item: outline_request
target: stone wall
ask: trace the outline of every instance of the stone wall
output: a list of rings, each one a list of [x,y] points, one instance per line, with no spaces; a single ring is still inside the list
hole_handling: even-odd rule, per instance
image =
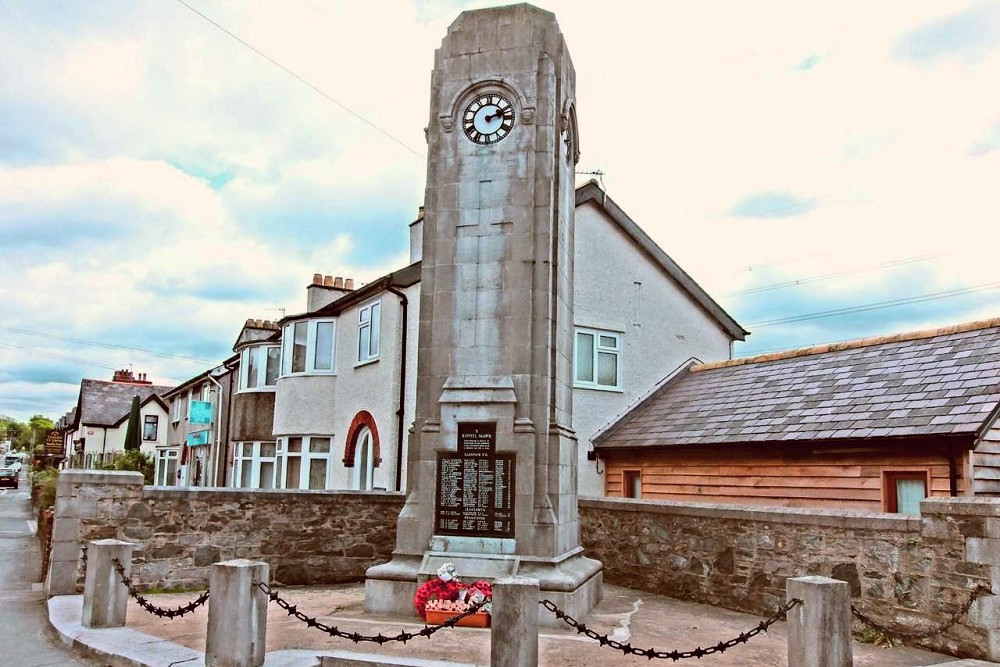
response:
[[[819,574],[850,582],[853,604],[865,614],[888,625],[912,631],[941,625],[968,600],[977,585],[992,586],[993,593],[1000,593],[1000,502],[984,498],[933,499],[921,503],[922,518],[846,511],[762,508],[660,501],[636,501],[612,499],[580,499],[580,512],[586,553],[604,562],[605,581],[646,591],[766,615],[785,600],[785,578]],[[926,647],[965,657],[1000,658],[1000,596],[986,595],[977,600],[969,614],[946,633],[920,643]]]
[[[331,491],[268,491],[264,490],[143,487],[141,474],[66,470],[60,474],[54,528],[53,562],[48,575],[50,595],[79,593],[84,579],[80,545],[95,539],[113,538],[137,543],[132,566],[134,580],[141,589],[205,589],[211,563],[236,558],[268,561],[272,579],[281,584],[327,584],[362,580],[367,567],[388,560],[395,545],[395,524],[404,499],[403,494]]]

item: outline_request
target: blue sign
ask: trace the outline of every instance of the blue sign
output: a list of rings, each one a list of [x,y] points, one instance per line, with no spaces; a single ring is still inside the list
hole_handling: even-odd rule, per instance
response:
[[[204,430],[188,433],[186,441],[187,445],[192,447],[197,446],[203,446],[209,444],[210,440],[210,430]]]
[[[191,401],[189,409],[189,422],[196,424],[208,424],[212,423],[213,405],[211,402],[203,401]]]

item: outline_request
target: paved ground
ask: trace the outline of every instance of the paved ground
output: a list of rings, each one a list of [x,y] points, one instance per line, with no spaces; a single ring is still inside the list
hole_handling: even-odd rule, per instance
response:
[[[659,650],[685,650],[715,644],[756,626],[762,618],[612,586],[605,586],[605,599],[586,620],[587,625],[618,640],[644,648],[651,646]],[[267,651],[296,648],[357,651],[489,665],[489,630],[462,628],[440,631],[432,639],[420,638],[406,644],[392,643],[379,648],[372,644],[356,645],[347,640],[332,638],[288,616],[272,602],[268,610]],[[422,626],[407,618],[365,614],[363,607],[363,585],[346,585],[327,587],[294,587],[281,590],[282,596],[306,614],[348,632],[395,634],[403,630],[416,631]],[[647,659],[622,655],[568,630],[543,630],[540,641],[540,665],[615,667],[650,663]],[[698,659],[699,666],[785,667],[785,623],[779,622],[767,633],[722,654]],[[203,651],[207,612],[204,606],[190,616],[169,621],[153,617],[133,603],[129,607],[128,627]],[[956,658],[905,647],[886,649],[855,643],[855,667],[897,667],[942,664]],[[194,598],[195,594],[151,595],[151,600],[164,607],[176,607]]]
[[[22,473],[20,488],[16,490],[6,488],[0,489],[0,665],[15,667],[44,667],[51,666],[84,667],[98,664],[83,659],[61,644],[49,626],[44,595],[40,582],[40,553],[30,510],[30,496],[27,488],[26,468]]]

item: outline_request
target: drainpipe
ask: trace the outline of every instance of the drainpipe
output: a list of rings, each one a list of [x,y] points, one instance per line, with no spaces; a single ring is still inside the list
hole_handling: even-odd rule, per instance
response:
[[[386,289],[397,296],[400,300],[402,328],[401,339],[400,368],[398,406],[396,413],[397,417],[396,468],[395,473],[395,491],[401,491],[402,456],[403,451],[404,410],[405,400],[408,328],[408,300],[405,294],[390,285]]]
[[[224,397],[224,387],[213,377],[214,369],[206,376],[218,389],[217,413],[215,421],[215,461],[213,467],[214,486],[218,486],[218,476],[220,456],[221,424],[222,409]]]

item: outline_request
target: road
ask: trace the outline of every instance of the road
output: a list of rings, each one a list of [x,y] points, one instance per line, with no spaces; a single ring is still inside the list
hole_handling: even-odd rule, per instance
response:
[[[97,667],[99,663],[76,656],[72,650],[62,645],[47,621],[46,599],[40,581],[40,556],[31,509],[26,467],[22,470],[19,490],[0,488],[0,620],[0,664],[12,667]]]

